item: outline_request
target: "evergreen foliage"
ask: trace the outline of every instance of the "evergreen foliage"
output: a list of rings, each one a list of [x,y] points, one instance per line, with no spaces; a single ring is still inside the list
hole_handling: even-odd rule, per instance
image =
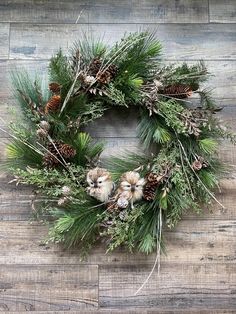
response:
[[[29,184],[37,187],[37,192],[43,200],[39,211],[51,224],[48,240],[63,244],[67,247],[77,246],[85,250],[103,236],[108,238],[108,252],[124,245],[131,251],[138,250],[148,255],[160,245],[164,250],[164,239],[162,235],[162,225],[171,228],[176,225],[184,213],[191,210],[199,212],[213,200],[218,202],[214,195],[214,190],[218,185],[219,179],[225,170],[217,155],[218,146],[220,139],[228,139],[235,143],[235,136],[228,128],[224,128],[214,113],[219,110],[209,90],[200,86],[208,80],[209,74],[204,62],[200,62],[191,66],[186,63],[168,66],[160,64],[161,45],[153,33],[147,31],[127,34],[111,48],[103,44],[102,40],[95,40],[85,35],[75,43],[68,56],[61,50],[51,59],[49,66],[49,81],[55,83],[56,90],[45,88],[39,79],[32,80],[25,72],[14,72],[13,79],[15,96],[21,107],[27,124],[12,124],[10,130],[12,140],[7,149],[8,158],[5,164],[15,176],[14,181],[18,184]],[[104,112],[113,106],[128,107],[135,106],[140,113],[138,132],[139,138],[145,149],[145,153],[127,154],[123,157],[112,157],[107,163],[107,168],[111,171],[113,179],[116,184],[123,173],[129,171],[138,171],[145,179],[150,173],[159,178],[152,199],[141,201],[119,212],[109,212],[104,204],[89,196],[86,190],[86,173],[92,167],[98,165],[100,156],[104,148],[104,143],[95,142],[84,130],[84,126],[103,116]],[[175,95],[164,94],[165,89],[174,86]],[[179,95],[177,86],[186,87],[188,92]],[[60,104],[60,109],[52,101],[54,97]],[[196,94],[199,98],[192,100],[191,94]],[[51,100],[51,110],[47,111],[47,105]],[[64,151],[59,149],[63,143]]]

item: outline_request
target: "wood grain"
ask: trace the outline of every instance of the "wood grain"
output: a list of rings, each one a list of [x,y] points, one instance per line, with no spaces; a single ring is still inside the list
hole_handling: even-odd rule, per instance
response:
[[[235,314],[235,310],[222,310],[224,309],[218,310],[203,309],[201,310],[191,309],[191,312],[189,312],[189,309],[184,309],[180,310],[176,309],[174,311],[161,309],[163,310],[161,310],[153,309],[149,307],[148,309],[134,307],[127,309],[125,309],[125,313],[123,309],[116,309],[100,308],[97,310],[83,310],[82,314],[93,314],[97,313],[108,314],[158,314],[210,314]],[[48,314],[78,314],[78,311],[59,311],[61,312],[55,311],[49,311]],[[27,311],[27,314],[45,314],[45,312],[40,311],[34,312],[36,311]],[[7,314],[25,314],[25,312],[15,312],[9,311],[11,312],[7,312]]]
[[[164,24],[154,25],[142,24],[142,29],[156,30],[156,37],[160,39],[164,46],[163,52],[166,59],[173,60],[197,60],[201,59],[214,60],[236,60],[236,53],[234,47],[236,39],[235,32],[235,24],[229,24],[225,25],[211,24]],[[140,30],[140,25],[132,24],[123,25],[119,24],[89,24],[65,25],[61,24],[53,25],[45,25],[31,24],[30,28],[27,24],[19,24],[15,23],[11,25],[10,40],[10,59],[48,59],[60,46],[65,50],[86,30],[95,37],[101,37],[109,44],[113,43],[123,36],[126,31],[132,32]]]
[[[89,254],[86,260],[81,260],[81,255],[77,249],[65,250],[61,247],[51,243],[47,244],[44,243],[48,230],[48,226],[38,222],[18,221],[0,221],[1,236],[0,241],[1,247],[0,264],[37,264],[41,265],[50,264],[78,264],[78,263],[99,265],[120,264],[118,265],[140,264],[149,266],[153,264],[155,258],[155,254],[147,255],[139,253],[131,254],[124,249],[120,249],[110,254],[105,254],[106,249],[104,244],[98,243]],[[236,224],[235,220],[222,220],[226,218],[224,217],[220,220],[200,220],[194,219],[182,220],[177,227],[172,230],[165,230],[164,234],[166,242],[167,254],[162,256],[162,264],[177,262],[183,264],[195,263],[200,264],[209,264],[216,263],[235,264],[236,256],[234,240],[236,235]],[[167,276],[166,281],[172,281]]]
[[[98,268],[94,265],[32,265],[28,264],[26,265],[0,265],[1,269],[0,296],[0,311],[45,311],[78,310],[84,308],[93,308],[98,306]]]
[[[221,182],[221,194],[217,197],[226,206],[226,211],[222,212],[217,204],[205,211],[199,216],[193,213],[186,213],[178,226],[171,231],[165,230],[167,249],[167,255],[162,255],[161,273],[158,277],[156,269],[149,283],[138,297],[133,297],[134,293],[149,273],[155,259],[155,253],[148,256],[139,253],[131,254],[122,248],[110,254],[105,254],[105,245],[99,242],[84,261],[76,248],[68,251],[57,245],[43,243],[49,227],[41,222],[29,221],[32,216],[30,200],[32,196],[31,188],[6,184],[11,178],[4,173],[0,174],[0,312],[20,314],[25,312],[42,314],[71,313],[88,313],[173,314],[235,314],[236,302],[235,294],[236,288],[235,268],[236,254],[235,247],[236,225],[236,173],[234,168]],[[131,32],[141,29],[156,30],[156,35],[163,44],[163,57],[167,62],[205,60],[210,71],[214,76],[210,77],[208,86],[215,88],[213,95],[225,108],[218,116],[236,131],[235,111],[236,87],[236,57],[235,46],[236,36],[235,1],[231,0],[163,0],[117,1],[105,0],[95,1],[89,0],[69,1],[55,0],[1,0],[0,5],[0,118],[0,127],[19,116],[11,91],[10,72],[25,67],[32,75],[36,70],[40,75],[45,74],[49,58],[61,45],[65,52],[73,41],[79,37],[83,31],[88,31],[96,37],[103,36],[106,42],[111,44],[121,37],[124,31]],[[124,114],[108,112],[103,119],[97,121],[88,129],[94,137],[100,140],[107,140],[104,158],[112,154],[119,154],[125,149],[138,150],[140,147],[136,135],[137,113],[131,110]],[[220,158],[231,164],[236,164],[236,148],[225,141],[220,147]],[[5,157],[5,144],[9,140],[5,133],[0,132],[0,161]],[[17,110],[14,118],[11,113],[12,109]],[[81,12],[79,23],[74,23]]]
[[[79,14],[81,13],[79,21],[83,23],[127,23],[125,22],[134,23],[200,23],[208,22],[208,5],[207,0],[182,0],[178,1],[164,0],[149,0],[136,2],[123,0],[112,2],[109,0],[101,0],[96,2],[83,0],[75,1],[71,0],[67,1],[56,0],[50,1],[28,0],[11,0],[13,1],[2,0],[0,6],[0,20],[4,22],[15,22],[46,23],[75,23]]]
[[[209,0],[209,8],[210,22],[227,23],[235,23],[236,21],[236,4],[234,0],[220,1],[222,0]]]
[[[9,43],[10,39],[9,36],[10,28],[10,24],[8,23],[0,23],[0,59],[7,59],[9,54]],[[1,17],[0,20],[1,22]]]
[[[119,307],[125,310],[130,307],[158,307],[158,309],[175,310],[187,309],[199,310],[208,308],[209,310],[220,309],[229,309],[234,310],[236,306],[235,283],[236,285],[235,270],[235,265],[216,264],[207,264],[197,265],[193,264],[183,265],[177,262],[175,263],[165,263],[162,268],[159,276],[156,271],[148,284],[139,295],[134,296],[135,291],[139,288],[148,274],[147,268],[140,265],[132,265],[125,267],[112,265],[100,267],[100,293],[101,307],[115,308]]]

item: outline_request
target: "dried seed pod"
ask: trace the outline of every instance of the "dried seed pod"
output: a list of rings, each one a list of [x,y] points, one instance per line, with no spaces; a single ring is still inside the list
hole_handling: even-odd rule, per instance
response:
[[[49,131],[50,127],[50,124],[46,121],[44,120],[40,122],[39,125],[40,127],[46,131]]]
[[[46,138],[48,134],[48,131],[42,128],[40,128],[36,131],[37,137],[42,138]]]

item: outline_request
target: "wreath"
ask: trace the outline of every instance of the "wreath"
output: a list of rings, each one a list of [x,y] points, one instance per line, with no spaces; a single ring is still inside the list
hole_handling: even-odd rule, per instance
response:
[[[15,176],[11,182],[35,186],[35,197],[32,201],[33,212],[38,217],[50,223],[50,227],[47,241],[64,244],[66,248],[76,246],[85,252],[96,242],[103,238],[109,251],[121,246],[126,246],[130,251],[137,250],[148,253],[164,248],[163,227],[173,228],[186,211],[201,212],[203,207],[208,206],[212,200],[222,206],[213,193],[226,169],[217,156],[218,145],[221,139],[228,139],[235,143],[235,135],[219,121],[215,114],[222,109],[216,105],[208,89],[202,86],[210,75],[203,61],[190,66],[186,63],[167,65],[161,61],[161,43],[155,39],[155,34],[146,31],[127,34],[118,42],[111,47],[106,46],[101,40],[95,40],[84,35],[71,49],[66,56],[61,49],[49,62],[49,84],[37,77],[33,80],[26,72],[16,72],[12,74],[16,98],[22,109],[23,115],[10,125],[11,142],[7,147],[8,158],[5,164]],[[104,162],[99,157],[104,148],[104,143],[93,140],[85,130],[86,126],[103,116],[104,112],[116,106],[123,110],[132,107],[139,113],[138,135],[143,146],[143,153],[128,153],[124,156],[110,158]]]

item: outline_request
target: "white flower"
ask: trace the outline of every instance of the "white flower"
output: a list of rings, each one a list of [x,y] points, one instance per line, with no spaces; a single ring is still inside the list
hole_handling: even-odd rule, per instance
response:
[[[61,192],[62,190],[62,194],[65,196],[66,196],[70,195],[71,191],[70,187],[66,186],[63,186]]]

